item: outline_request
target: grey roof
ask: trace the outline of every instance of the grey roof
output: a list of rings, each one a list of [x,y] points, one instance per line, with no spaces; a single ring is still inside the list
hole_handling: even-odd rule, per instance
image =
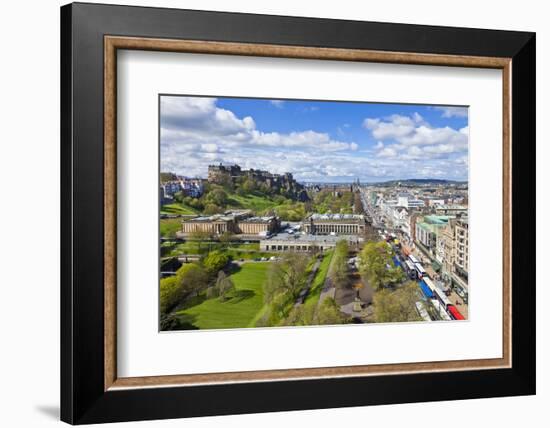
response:
[[[337,236],[333,235],[322,235],[304,234],[300,233],[290,234],[283,232],[272,235],[270,238],[263,239],[262,241],[282,241],[310,243],[335,243],[341,240],[347,240],[356,241],[358,240],[356,235],[341,235]]]

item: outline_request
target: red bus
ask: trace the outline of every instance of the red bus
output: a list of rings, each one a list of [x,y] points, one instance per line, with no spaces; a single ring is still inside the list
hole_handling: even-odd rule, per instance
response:
[[[463,320],[465,319],[456,308],[454,305],[450,304],[446,306],[451,316],[454,320]]]

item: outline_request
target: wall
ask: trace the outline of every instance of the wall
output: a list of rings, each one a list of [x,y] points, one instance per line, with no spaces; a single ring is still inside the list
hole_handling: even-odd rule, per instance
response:
[[[0,15],[0,30],[2,34],[2,65],[0,69],[1,100],[0,163],[3,202],[0,217],[1,254],[0,285],[2,344],[0,371],[2,402],[1,425],[12,427],[42,427],[58,425],[59,271],[59,121],[59,5],[63,3],[56,0],[28,1],[22,2],[4,2]],[[537,31],[538,63],[538,126],[539,223],[544,212],[548,212],[548,186],[544,190],[539,183],[550,182],[550,168],[544,168],[550,160],[548,140],[550,136],[543,120],[550,114],[548,100],[549,80],[540,78],[549,75],[550,30],[543,2],[531,0],[519,1],[491,1],[465,0],[461,2],[423,1],[358,2],[353,0],[302,2],[283,0],[265,2],[236,0],[128,1],[124,3],[134,4],[320,17]],[[543,273],[539,272],[538,303],[538,353],[539,369],[538,396],[436,403],[239,416],[145,423],[139,426],[235,427],[328,426],[391,426],[424,427],[431,424],[452,427],[485,426],[516,427],[546,416],[544,405],[550,401],[549,370],[543,361],[548,361],[548,323],[544,320],[543,307],[549,296],[547,284],[541,282]],[[549,238],[548,228],[540,227],[538,241],[539,267],[549,254],[544,244]],[[36,258],[31,270],[28,266],[26,255]]]

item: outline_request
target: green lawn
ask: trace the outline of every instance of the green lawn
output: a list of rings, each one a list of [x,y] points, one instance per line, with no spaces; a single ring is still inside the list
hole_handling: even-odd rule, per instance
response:
[[[304,305],[307,307],[317,305],[328,271],[332,257],[333,251],[330,251],[325,254],[313,281],[310,291],[305,301]]]
[[[162,244],[163,249],[162,253],[164,257],[176,256],[182,254],[197,254],[220,249],[224,246],[220,242],[212,241],[210,242],[206,241],[201,243],[199,252],[199,241],[187,241],[187,242],[175,244],[173,243],[166,243]],[[266,257],[266,253],[259,253],[259,242],[239,243],[235,242],[230,244],[225,251],[234,258],[247,258]]]
[[[189,323],[200,329],[213,329],[253,327],[256,321],[264,311],[263,292],[263,285],[267,277],[267,272],[270,264],[266,262],[244,263],[239,271],[230,276],[236,289],[233,297],[223,303],[217,298],[206,300],[195,306],[177,312],[181,320]]]
[[[176,236],[176,232],[181,230],[181,225],[182,221],[181,218],[170,218],[166,219],[160,219],[160,233],[161,237],[168,237],[172,238]]]
[[[274,207],[278,205],[278,203],[274,201],[267,196],[262,196],[251,194],[247,194],[242,196],[237,194],[231,194],[228,203],[228,207],[238,208],[245,209],[252,209],[255,213],[259,213]]]
[[[162,214],[169,214],[188,215],[197,214],[197,210],[185,204],[181,203],[173,203],[171,204],[167,204],[162,206],[160,212]]]

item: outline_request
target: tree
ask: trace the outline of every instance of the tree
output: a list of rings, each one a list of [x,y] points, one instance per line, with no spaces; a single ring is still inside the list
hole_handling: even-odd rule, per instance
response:
[[[339,306],[333,298],[327,297],[320,304],[313,320],[314,325],[334,325],[346,323],[348,320],[344,317],[340,311]]]
[[[198,251],[199,255],[201,253],[202,245],[204,241],[209,241],[211,238],[211,234],[209,231],[203,230],[196,230],[192,232],[191,231],[189,238],[194,241],[197,241],[198,245]]]
[[[179,300],[180,294],[180,285],[177,283],[175,275],[170,277],[160,279],[160,308],[161,314],[166,314],[176,305]]]
[[[186,296],[193,292],[197,292],[206,286],[208,279],[203,268],[197,264],[192,263],[190,264],[185,264],[177,270],[176,275],[161,279],[160,284],[160,309],[162,314],[166,314],[185,299]]]
[[[417,284],[411,280],[407,284],[394,291],[385,289],[375,293],[374,300],[374,313],[375,321],[380,323],[385,322],[401,322],[418,321],[422,319],[418,314],[416,310],[416,302],[421,298]]]
[[[305,284],[307,263],[308,259],[304,254],[287,254],[283,256],[281,260],[271,264],[266,283],[264,285],[264,296],[266,303],[270,303],[279,295],[283,295],[290,299],[295,299]]]
[[[227,202],[227,193],[221,188],[216,188],[212,190],[206,195],[206,201],[221,207],[225,206]]]
[[[203,267],[197,263],[191,263],[185,264],[176,272],[176,280],[181,288],[181,294],[186,295],[193,292],[197,293],[204,289],[208,283],[208,277]]]
[[[160,330],[163,331],[177,330],[179,326],[179,322],[178,317],[174,314],[161,314],[160,321]]]
[[[207,272],[211,275],[215,274],[226,266],[229,261],[229,256],[223,252],[216,250],[217,251],[212,251],[207,254],[203,261],[203,265]]]
[[[235,235],[232,233],[228,231],[226,231],[219,236],[219,240],[222,245],[223,248],[227,248],[230,244],[235,238]]]
[[[360,214],[364,213],[364,210],[361,198],[360,192],[356,192],[354,195],[354,208],[353,210],[355,214]]]
[[[333,257],[331,269],[329,276],[333,284],[337,288],[342,288],[346,287],[349,283],[348,276],[348,271],[347,258],[349,251],[349,246],[346,240],[341,240],[337,242]]]
[[[204,208],[204,211],[203,209],[204,214],[210,215],[217,214],[223,211],[223,209],[219,206],[213,203],[207,203]]]
[[[254,192],[257,188],[256,184],[254,180],[250,178],[246,178],[243,183],[242,182],[241,188],[245,194],[248,194]]]
[[[217,290],[217,293],[221,301],[227,300],[228,294],[234,291],[235,287],[230,277],[226,275],[223,271],[219,271],[215,286]]]
[[[303,326],[312,325],[314,316],[315,308],[314,306],[299,305],[291,309],[287,316],[280,324],[286,326]]]
[[[391,252],[386,242],[368,242],[359,255],[359,268],[362,275],[376,291],[382,288],[382,287],[403,277],[402,272],[400,274],[398,267],[392,267],[393,263],[391,257]]]

